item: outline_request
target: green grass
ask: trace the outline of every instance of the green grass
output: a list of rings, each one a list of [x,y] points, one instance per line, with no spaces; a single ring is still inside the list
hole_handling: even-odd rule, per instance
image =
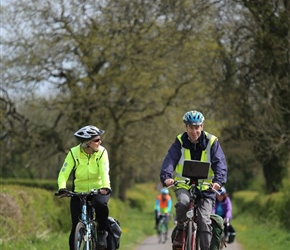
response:
[[[69,249],[68,244],[68,234],[62,233],[51,233],[45,234],[45,232],[43,232],[44,235],[35,236],[31,236],[24,239],[18,240],[17,239],[10,241],[2,241],[0,247],[1,250],[8,250],[23,249],[38,250],[42,250],[63,249]]]
[[[150,211],[142,213],[138,210],[131,209],[128,213],[130,213],[131,222],[121,222],[122,230],[122,235],[121,239],[120,250],[128,249],[131,250],[136,249],[138,245],[141,242],[150,235],[155,234],[154,225],[154,212]],[[36,236],[27,238],[20,241],[3,241],[0,245],[0,249],[4,250],[27,249],[34,250],[68,249],[68,241],[69,233],[47,233],[43,232],[43,235]],[[173,222],[170,222],[170,226],[173,226]]]
[[[18,205],[20,217],[22,222],[15,226],[15,222],[18,218],[14,218],[12,213],[12,221],[10,224],[10,218],[5,218],[0,214],[1,224],[5,226],[1,228],[0,250],[28,249],[35,250],[68,249],[68,242],[69,232],[63,232],[60,230],[47,229],[43,226],[44,222],[42,211],[48,211],[41,206],[48,206],[44,203],[49,203],[50,213],[49,215],[56,219],[60,216],[65,217],[65,222],[70,223],[68,199],[57,200],[57,205],[52,203],[55,199],[51,193],[44,190],[22,187],[21,189],[25,199],[18,200],[19,194],[16,190],[21,190],[16,186],[4,186],[0,189],[3,193],[7,193],[14,197]],[[120,250],[127,249],[134,250],[140,242],[150,235],[155,234],[154,225],[155,225],[154,210],[155,199],[158,193],[154,188],[155,184],[138,184],[132,190],[128,191],[128,202],[125,204],[118,200],[110,199],[109,203],[110,211],[110,215],[119,220],[122,229],[122,233],[120,246]],[[43,201],[40,194],[39,199],[34,199],[27,194],[32,193],[35,197],[35,194],[45,192],[41,195],[47,195],[47,199]],[[64,212],[57,215],[53,214],[53,210],[60,210]],[[4,197],[0,203],[4,205],[6,197]],[[173,227],[173,221],[169,224]],[[30,228],[25,228],[26,224]],[[38,205],[33,202],[39,202]],[[5,225],[9,226],[6,229]]]
[[[5,212],[7,216],[0,215],[1,229],[0,249],[5,250],[26,249],[35,250],[68,249],[69,225],[70,221],[69,214],[69,206],[68,199],[55,200],[51,192],[44,190],[13,186],[3,186],[0,194],[1,213]],[[118,200],[110,199],[109,205],[110,209],[110,215],[116,218],[120,221],[122,232],[120,250],[132,250],[136,249],[138,244],[147,237],[155,234],[154,225],[154,203],[158,192],[154,190],[154,184],[150,184],[146,183],[137,185],[127,193],[128,201],[124,204]],[[232,222],[237,232],[236,240],[242,245],[242,250],[288,250],[290,245],[290,233],[280,229],[278,225],[262,223],[251,215],[246,213],[237,213],[237,205],[233,199],[234,220]],[[64,233],[61,229],[55,230],[55,221],[61,221],[61,228],[66,228]],[[173,198],[173,205],[176,202],[174,193],[171,193]],[[169,224],[173,227],[173,221]]]
[[[242,245],[242,250],[290,250],[290,232],[287,232],[279,227],[279,225],[271,223],[262,223],[254,217],[248,213],[244,212],[245,213],[235,214],[232,223],[235,228],[236,232],[236,238],[238,242]],[[235,212],[235,204],[233,210]]]

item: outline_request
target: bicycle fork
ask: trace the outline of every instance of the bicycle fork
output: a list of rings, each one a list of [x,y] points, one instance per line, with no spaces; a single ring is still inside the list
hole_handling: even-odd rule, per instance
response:
[[[86,250],[90,250],[90,243],[92,236],[91,232],[92,234],[91,224],[89,220],[90,220],[89,215],[87,213],[87,209],[86,205],[83,205],[82,208],[82,221],[86,222],[85,225],[85,229],[86,227],[84,238],[85,244],[85,248]]]

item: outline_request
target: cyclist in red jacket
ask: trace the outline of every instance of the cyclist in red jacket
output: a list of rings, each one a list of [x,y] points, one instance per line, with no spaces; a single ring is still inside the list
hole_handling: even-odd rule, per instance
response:
[[[172,200],[170,195],[168,189],[164,188],[162,188],[159,195],[157,196],[155,204],[155,229],[157,229],[157,226],[159,222],[160,214],[167,215],[169,215],[171,211],[172,205]]]

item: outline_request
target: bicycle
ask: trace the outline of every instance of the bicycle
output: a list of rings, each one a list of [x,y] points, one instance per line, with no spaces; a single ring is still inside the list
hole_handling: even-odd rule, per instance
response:
[[[80,198],[81,202],[82,210],[81,218],[76,227],[75,232],[74,242],[75,250],[96,250],[96,244],[97,240],[96,233],[96,222],[94,218],[94,209],[91,200],[87,198],[93,195],[98,194],[99,194],[99,190],[91,190],[90,192],[86,192],[76,193],[68,190],[65,196],[68,197],[72,197],[76,196]],[[54,196],[58,196],[60,195],[57,191]]]
[[[159,243],[163,243],[163,244],[167,241],[168,227],[168,218],[167,214],[162,214],[159,216],[159,220],[157,228],[158,240]]]
[[[224,249],[222,248],[227,247],[227,244],[225,243],[229,243],[229,244],[234,242],[234,240],[236,233],[233,227],[230,223],[230,221],[228,218],[224,223],[224,232],[222,241],[220,245],[220,249]]]
[[[168,188],[175,186],[176,186],[180,183],[184,183],[187,184],[191,186],[189,190],[190,194],[190,201],[189,208],[186,214],[187,219],[184,223],[183,229],[182,242],[181,250],[199,250],[200,248],[199,240],[197,232],[198,231],[197,220],[197,198],[196,193],[198,180],[196,179],[187,179],[183,180],[175,181],[173,185],[169,186]],[[211,184],[206,183],[202,183],[208,185],[210,190],[212,190],[217,193],[219,192],[211,188]],[[180,247],[176,247],[172,246],[172,250],[180,250]],[[176,229],[176,227],[174,231],[173,229],[173,235],[175,235]]]

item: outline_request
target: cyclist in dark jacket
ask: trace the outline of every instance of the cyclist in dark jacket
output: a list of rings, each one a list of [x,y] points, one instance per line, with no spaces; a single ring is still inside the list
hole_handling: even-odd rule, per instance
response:
[[[189,157],[192,160],[208,161],[211,162],[211,168],[209,172],[209,178],[208,183],[212,183],[212,188],[218,190],[226,183],[227,177],[227,168],[226,159],[220,144],[215,136],[208,133],[203,130],[204,124],[204,117],[202,113],[198,111],[188,111],[183,117],[183,121],[185,125],[185,132],[178,135],[174,142],[169,149],[167,154],[163,162],[160,174],[160,180],[164,185],[169,186],[173,184],[175,180],[183,179],[182,174],[183,161]],[[209,188],[204,186],[197,195],[203,199],[199,199],[197,204],[198,208],[198,219],[199,231],[201,250],[209,250],[212,236],[212,230],[210,216],[216,196],[215,192],[207,190]],[[190,186],[183,184],[178,184],[176,192],[177,198],[176,211],[177,227],[176,234],[174,238],[173,245],[178,247],[182,245],[182,237],[183,221],[186,220],[186,213],[188,210],[190,198],[189,191]]]

